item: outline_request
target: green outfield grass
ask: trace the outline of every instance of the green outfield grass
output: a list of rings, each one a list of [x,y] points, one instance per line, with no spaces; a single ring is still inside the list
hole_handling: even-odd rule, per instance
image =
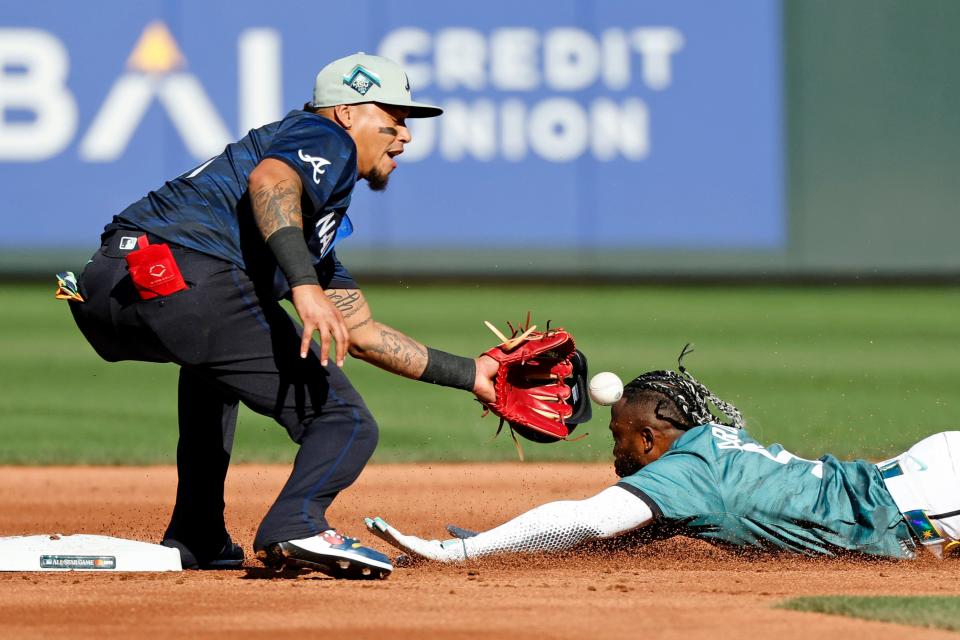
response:
[[[897,452],[928,433],[960,426],[960,290],[953,288],[608,287],[459,285],[443,286],[398,284],[364,289],[377,317],[439,349],[475,355],[493,342],[482,320],[500,323],[532,312],[537,323],[550,319],[571,329],[589,358],[592,371],[611,370],[626,379],[650,369],[675,367],[677,353],[688,340],[697,347],[686,363],[702,381],[743,410],[751,433],[763,442],[779,441],[800,456],[814,457],[828,451],[843,457],[879,458]],[[145,463],[174,461],[176,434],[176,366],[101,362],[73,325],[66,303],[52,299],[52,286],[4,285],[0,287],[0,463]],[[381,442],[375,461],[516,459],[509,436],[489,442],[498,422],[492,417],[480,420],[480,408],[468,394],[397,378],[355,360],[345,367],[381,424]],[[245,410],[241,413],[234,459],[270,461],[291,460],[294,449],[282,429],[269,420]],[[599,407],[592,422],[577,429],[590,435],[574,444],[524,445],[531,460],[609,460],[611,441],[607,428],[609,410]]]
[[[960,631],[960,598],[952,596],[878,596],[874,597],[858,596],[814,596],[795,598],[783,603],[778,607],[791,610],[839,615],[870,620],[924,627]]]

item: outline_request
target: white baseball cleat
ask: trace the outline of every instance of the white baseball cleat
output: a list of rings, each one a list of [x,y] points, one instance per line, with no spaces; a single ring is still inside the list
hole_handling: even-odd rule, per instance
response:
[[[389,576],[393,568],[388,556],[363,545],[356,539],[341,535],[332,528],[320,534],[307,538],[286,541],[272,544],[257,553],[258,558],[267,566],[274,569],[303,568],[316,570],[336,578],[351,579],[383,579]]]

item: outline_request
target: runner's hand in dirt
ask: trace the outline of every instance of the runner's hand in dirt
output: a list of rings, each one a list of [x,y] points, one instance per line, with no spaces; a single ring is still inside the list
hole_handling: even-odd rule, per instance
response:
[[[440,540],[425,540],[415,536],[403,534],[380,517],[365,518],[365,523],[368,529],[372,534],[404,552],[418,558],[447,563],[460,562],[466,559],[465,548],[461,539]]]
[[[300,351],[301,358],[306,358],[314,331],[320,332],[320,359],[323,366],[327,366],[331,341],[336,342],[336,365],[342,368],[349,345],[349,334],[344,320],[340,312],[327,297],[321,287],[316,285],[301,285],[292,288],[292,302],[303,324],[303,330]]]

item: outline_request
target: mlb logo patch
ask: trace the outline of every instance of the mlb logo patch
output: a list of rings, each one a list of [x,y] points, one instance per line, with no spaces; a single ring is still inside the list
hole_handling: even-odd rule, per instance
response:
[[[343,83],[358,92],[361,96],[365,96],[373,85],[380,87],[381,83],[380,77],[374,72],[365,68],[361,65],[357,65],[350,73],[343,76]]]
[[[136,248],[137,244],[137,237],[123,236],[121,238],[118,246],[120,250],[131,250]]]

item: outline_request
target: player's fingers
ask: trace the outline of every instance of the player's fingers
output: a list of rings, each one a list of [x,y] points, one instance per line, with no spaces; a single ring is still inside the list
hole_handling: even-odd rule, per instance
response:
[[[336,359],[338,367],[343,367],[349,346],[349,332],[341,316],[334,327],[336,338]]]
[[[398,532],[379,517],[371,518],[364,518],[366,527],[370,533],[379,538],[403,551],[409,551],[409,549],[401,543],[396,536]]]
[[[331,343],[334,339],[334,335],[324,323],[318,326],[321,336],[321,362],[323,366],[327,366],[329,359],[329,354]]]
[[[312,332],[306,325],[303,330],[301,343],[300,348],[300,358],[306,358],[310,348],[310,344],[312,339]]]
[[[314,328],[312,324],[304,320],[303,325],[300,348],[300,358],[306,358],[310,348],[310,345]]]

